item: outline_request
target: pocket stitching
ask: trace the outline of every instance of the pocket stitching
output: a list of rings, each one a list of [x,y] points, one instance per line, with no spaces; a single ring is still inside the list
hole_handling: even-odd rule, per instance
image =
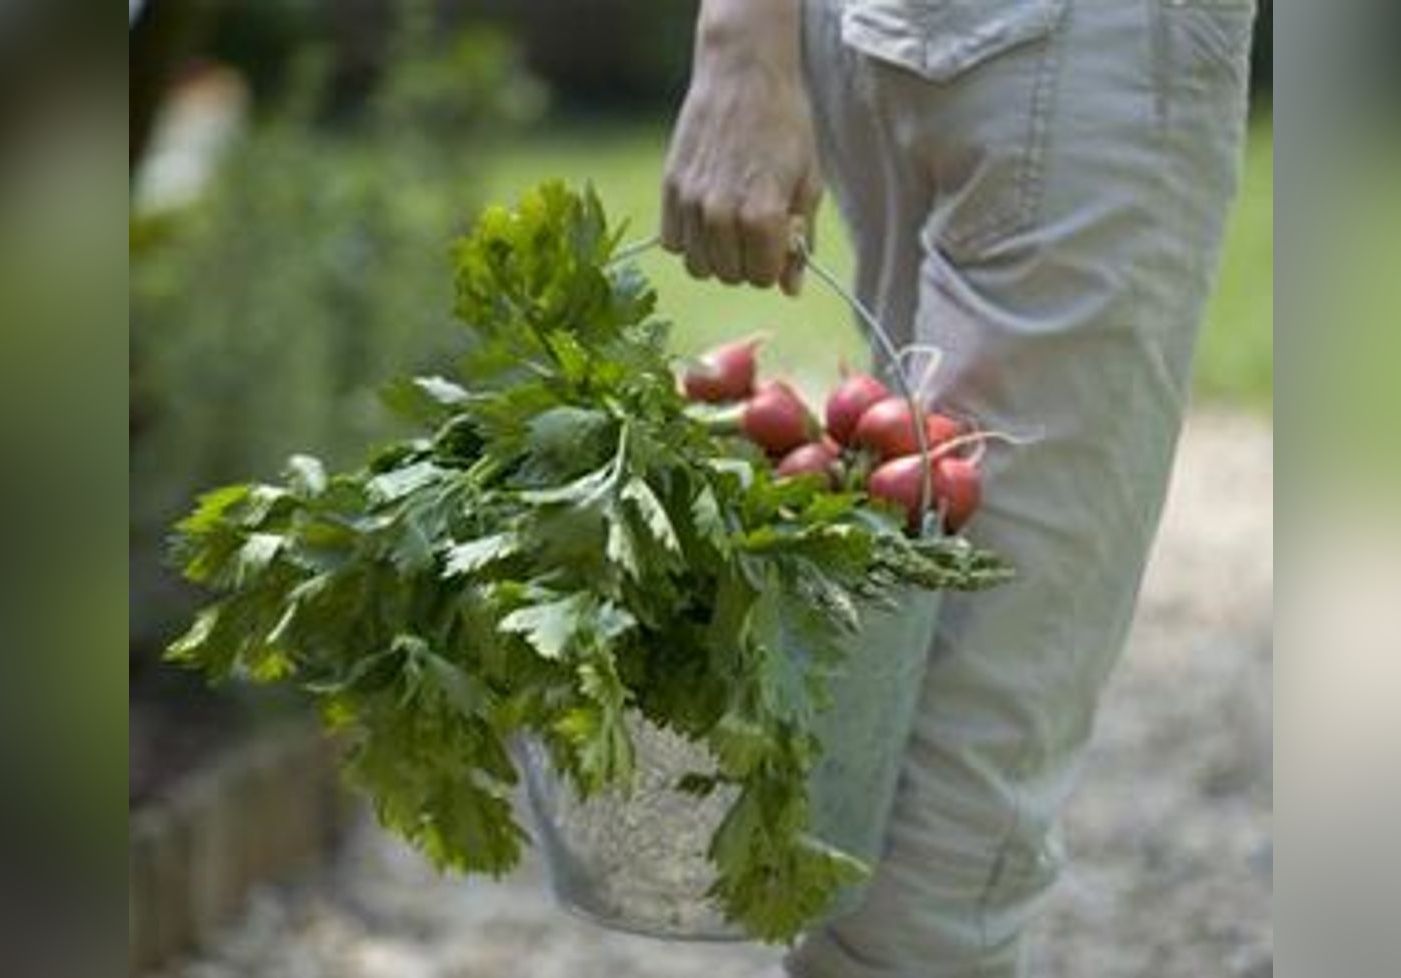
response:
[[[1256,11],[1257,5],[1256,0],[1162,0],[1165,6],[1175,9],[1231,9]]]
[[[1015,47],[1046,41],[1068,10],[1069,0],[1041,0],[1034,8],[1022,8],[1013,16],[995,18],[948,41],[946,47],[939,47],[934,40],[940,31],[940,15],[947,12],[940,3],[915,3],[904,9],[897,25],[856,3],[845,8],[840,15],[840,35],[844,43],[867,56],[910,71],[936,84],[946,83]],[[910,42],[904,51],[898,50],[901,41]]]
[[[942,235],[943,244],[951,250],[974,251],[991,242],[1029,226],[1034,220],[1040,208],[1047,140],[1049,136],[1050,104],[1057,61],[1053,35],[1044,35],[1038,41],[1043,47],[1037,63],[1035,80],[1031,91],[1027,138],[1016,167],[1016,197],[1014,205],[976,225]]]
[[[1017,46],[1043,42],[1052,34],[1067,5],[1066,0],[1049,0],[1034,10],[1025,11],[1021,19],[992,21],[979,30],[971,32],[941,54],[931,39],[934,32],[933,23],[922,23],[925,41],[922,60],[926,77],[936,81],[948,81]]]
[[[1210,70],[1223,70],[1231,72],[1249,71],[1249,48],[1257,16],[1253,3],[1191,2],[1184,0],[1170,0],[1161,20],[1161,30],[1184,29],[1191,24],[1208,25],[1212,31],[1239,31],[1239,37],[1228,36],[1220,46],[1212,46],[1200,52],[1199,64],[1189,73],[1194,76]],[[1244,41],[1244,46],[1238,45],[1237,41]]]

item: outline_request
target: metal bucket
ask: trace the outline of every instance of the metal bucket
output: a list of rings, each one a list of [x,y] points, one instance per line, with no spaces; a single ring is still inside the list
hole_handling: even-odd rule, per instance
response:
[[[720,788],[704,799],[676,790],[677,780],[687,772],[709,772],[714,766],[707,749],[635,716],[631,720],[639,773],[632,793],[607,792],[584,801],[556,774],[540,744],[523,744],[527,792],[554,893],[564,908],[612,929],[685,940],[742,940],[747,936],[705,895],[715,874],[706,854],[713,834],[735,797],[735,789]],[[940,603],[938,593],[910,591],[895,611],[864,609],[861,630],[846,640],[847,659],[831,683],[834,704],[819,719],[819,735],[825,751],[810,783],[814,831],[819,837],[874,866],[881,853],[903,753],[909,736]],[[863,887],[843,889],[828,916],[845,913],[860,903]]]

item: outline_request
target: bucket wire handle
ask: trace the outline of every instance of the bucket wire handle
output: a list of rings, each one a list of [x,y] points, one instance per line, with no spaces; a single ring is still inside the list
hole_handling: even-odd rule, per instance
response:
[[[654,234],[645,238],[639,239],[620,246],[615,250],[606,263],[607,267],[619,265],[634,258],[659,245],[661,240],[659,234]]]
[[[906,354],[916,352],[913,348],[899,349],[871,310],[822,263],[818,261],[802,235],[798,234],[793,237],[791,249],[803,263],[853,311],[870,339],[874,341],[891,365],[891,372],[902,397],[908,402],[920,456],[923,460],[919,507],[921,532],[931,510],[932,491],[932,459],[922,410],[917,394],[905,375],[903,363]],[[660,235],[653,235],[618,247],[608,262],[608,266],[615,266],[637,257],[660,243]]]
[[[926,395],[928,387],[937,373],[943,358],[943,349],[935,344],[923,343],[911,343],[901,348],[898,369],[908,369],[906,365],[910,358],[921,354],[928,357],[919,375],[919,379],[915,386],[915,392],[922,400]]]
[[[903,352],[896,345],[873,312],[822,263],[818,261],[802,235],[794,235],[792,248],[802,262],[855,312],[870,338],[875,341],[891,365],[891,372],[902,395],[910,406],[911,420],[922,461],[920,486],[919,519],[921,532],[929,512],[932,499],[932,462],[922,406],[903,369]]]

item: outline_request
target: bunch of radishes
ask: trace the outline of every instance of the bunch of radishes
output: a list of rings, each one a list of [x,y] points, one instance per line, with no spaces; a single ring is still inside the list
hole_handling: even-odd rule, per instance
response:
[[[767,452],[780,476],[818,475],[834,487],[859,488],[906,511],[912,528],[920,526],[926,470],[933,496],[928,501],[930,511],[941,513],[946,531],[958,532],[973,515],[981,501],[980,448],[984,434],[968,431],[962,423],[943,414],[918,409],[870,374],[846,370],[825,404],[825,430],[793,387],[781,380],[757,381],[757,353],[764,340],[762,335],[718,346],[692,361],[681,376],[682,389],[689,400],[714,405],[731,405],[734,409],[707,415],[717,428],[731,427]],[[916,425],[923,425],[928,456],[922,454]]]

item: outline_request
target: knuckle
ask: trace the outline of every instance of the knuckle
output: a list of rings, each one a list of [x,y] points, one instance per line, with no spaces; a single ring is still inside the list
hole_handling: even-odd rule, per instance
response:
[[[674,187],[671,192],[679,207],[686,210],[699,210],[703,196],[701,189],[694,181],[683,175],[672,178]]]
[[[712,227],[723,227],[734,224],[736,209],[730,199],[722,194],[710,193],[703,197],[701,203],[702,212],[706,225]]]
[[[742,227],[747,234],[756,237],[764,237],[780,232],[784,222],[784,215],[781,209],[766,203],[747,206],[740,212],[739,219]]]

